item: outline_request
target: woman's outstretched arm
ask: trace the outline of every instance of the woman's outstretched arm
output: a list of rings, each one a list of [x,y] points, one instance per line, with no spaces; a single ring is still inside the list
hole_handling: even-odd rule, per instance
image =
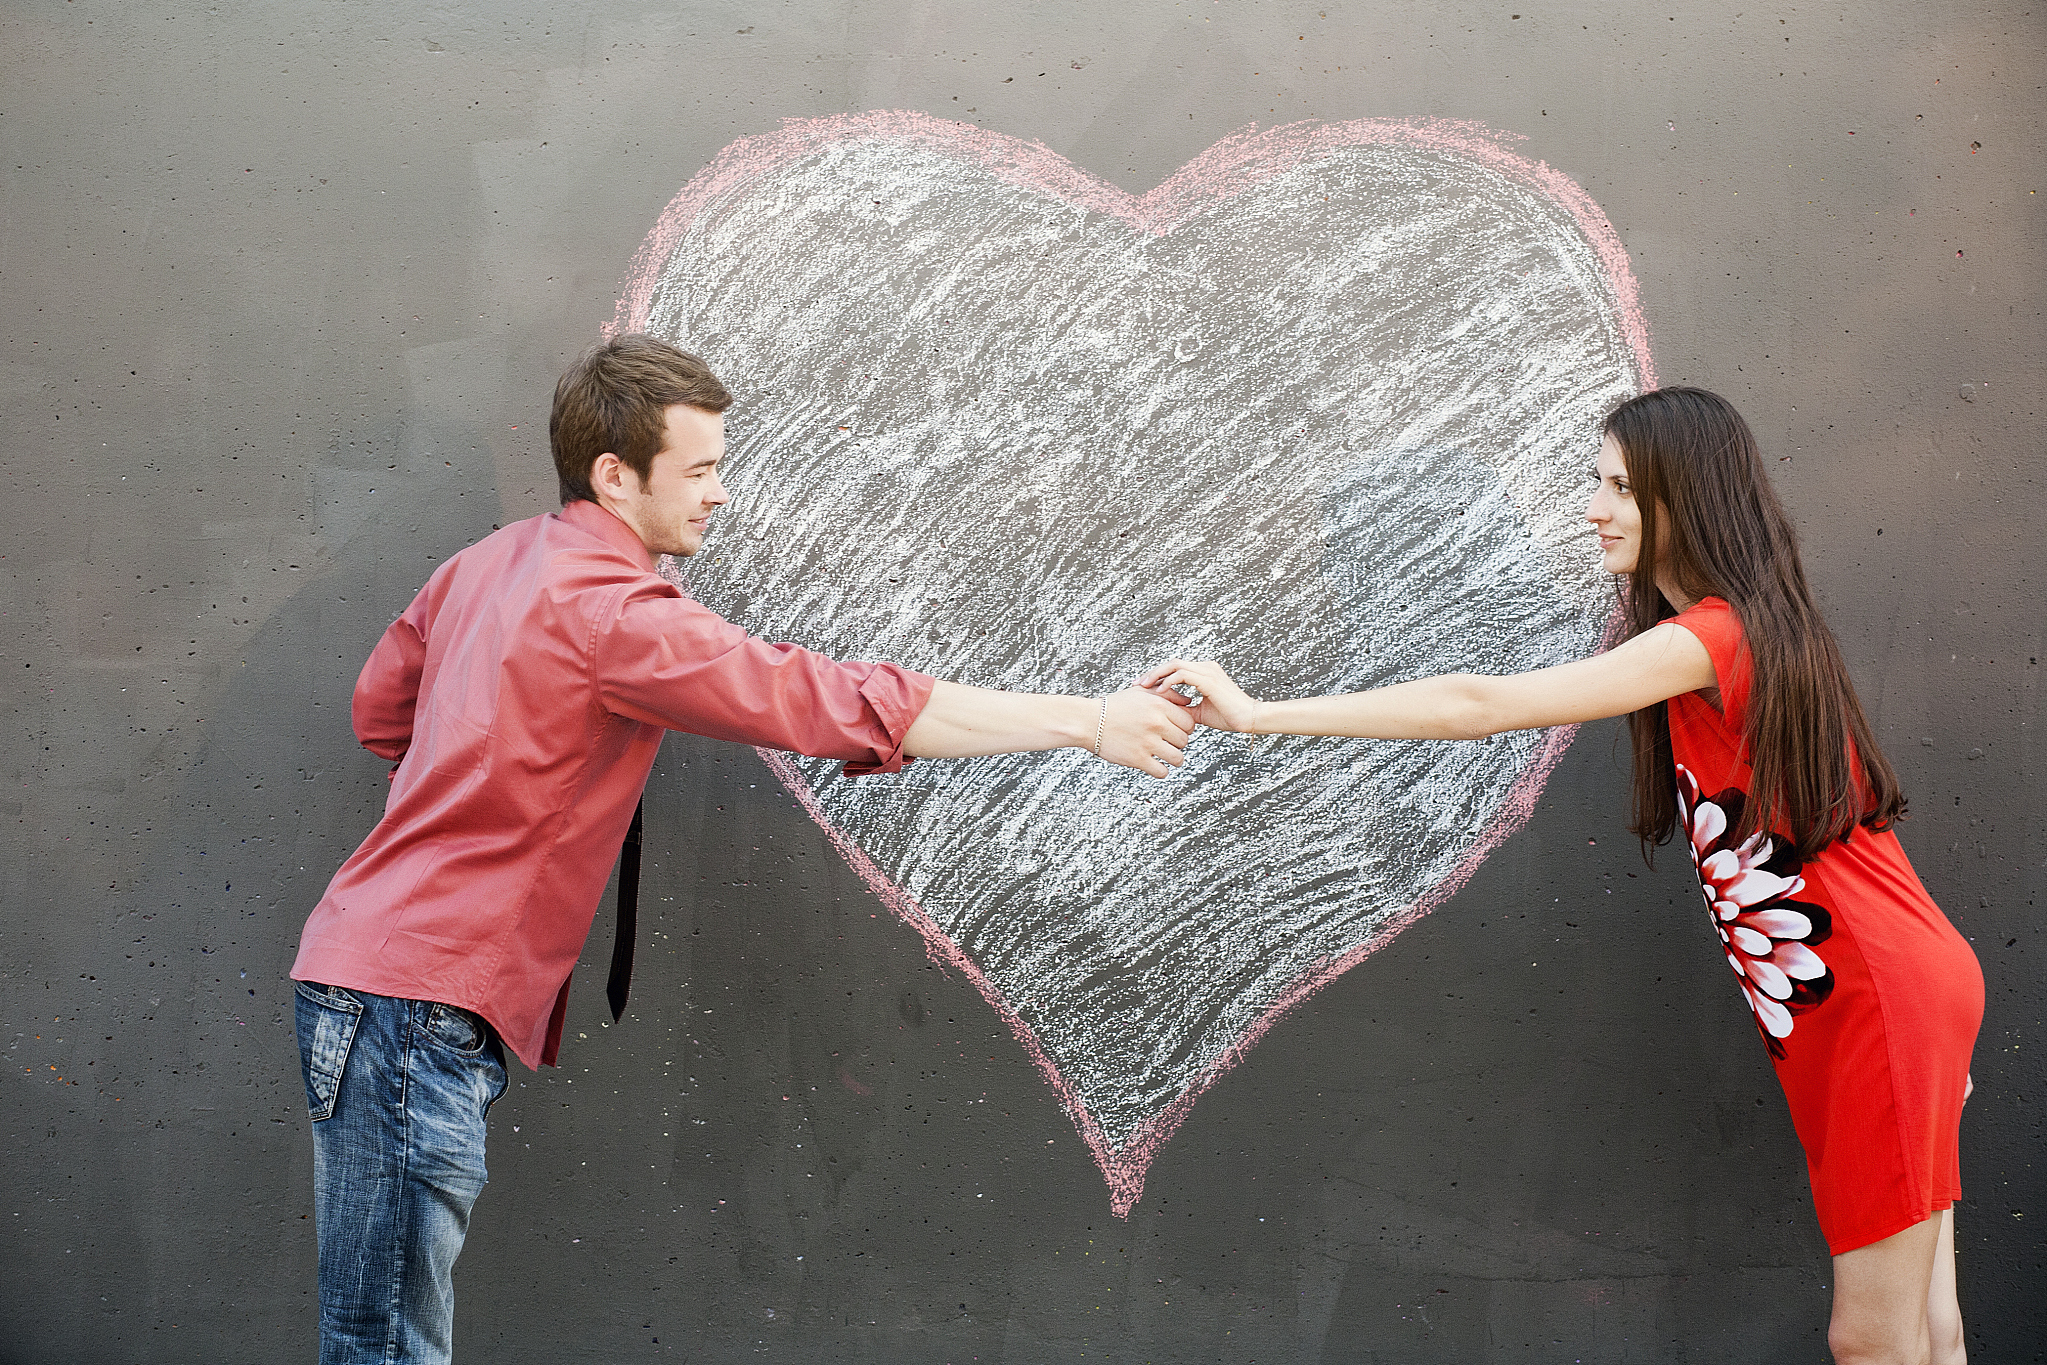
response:
[[[1202,725],[1246,733],[1345,736],[1396,739],[1478,739],[1505,731],[1552,726],[1621,715],[1683,693],[1716,686],[1715,672],[1705,646],[1685,628],[1666,622],[1605,653],[1549,668],[1505,676],[1447,674],[1355,693],[1275,701],[1251,699],[1217,663],[1169,660],[1143,675],[1138,685],[1156,689],[1188,684],[1202,695],[1195,717]]]

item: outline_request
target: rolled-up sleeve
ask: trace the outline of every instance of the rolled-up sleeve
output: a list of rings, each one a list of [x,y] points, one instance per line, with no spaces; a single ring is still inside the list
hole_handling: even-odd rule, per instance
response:
[[[359,742],[373,753],[393,762],[402,761],[411,746],[418,695],[426,651],[423,635],[421,601],[416,599],[412,607],[387,629],[360,673],[352,698],[351,719]]]
[[[625,588],[603,604],[593,625],[591,668],[601,702],[611,712],[674,730],[843,761],[849,776],[896,771],[910,761],[903,751],[904,736],[929,699],[934,679],[891,663],[841,662],[797,646],[760,641],[663,582]]]

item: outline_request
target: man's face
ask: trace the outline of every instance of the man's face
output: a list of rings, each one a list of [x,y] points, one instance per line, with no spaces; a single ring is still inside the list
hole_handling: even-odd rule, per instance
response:
[[[643,484],[631,470],[620,465],[612,474],[593,469],[593,486],[603,504],[631,526],[651,553],[693,556],[701,546],[711,513],[730,499],[716,472],[724,451],[724,416],[677,403],[666,408],[664,443],[654,459],[649,477]],[[600,464],[614,457],[600,457]]]

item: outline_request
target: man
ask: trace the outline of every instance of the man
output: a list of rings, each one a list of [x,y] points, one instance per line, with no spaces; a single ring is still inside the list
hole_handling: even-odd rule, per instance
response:
[[[701,360],[647,336],[626,334],[591,349],[559,381],[550,427],[563,508],[498,531],[444,563],[376,646],[355,688],[353,723],[364,746],[395,764],[384,818],[338,872],[307,922],[295,967],[297,1026],[314,1136],[322,1365],[450,1359],[453,1267],[485,1175],[485,1114],[506,1087],[505,1048],[530,1066],[556,1063],[570,977],[665,729],[845,760],[848,773],[896,772],[907,760],[1079,747],[1161,778],[1180,762],[1192,723],[1187,709],[1134,687],[1101,699],[1004,693],[957,685],[886,663],[840,663],[791,645],[762,643],[694,601],[653,571],[658,554],[694,555],[726,493],[718,477],[728,392]]]

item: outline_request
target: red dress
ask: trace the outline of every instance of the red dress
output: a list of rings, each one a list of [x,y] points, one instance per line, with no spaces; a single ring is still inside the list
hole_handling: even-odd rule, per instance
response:
[[[1751,676],[1739,618],[1723,599],[1709,598],[1673,619],[1703,642],[1714,664],[1725,714],[1698,691],[1671,698],[1668,709],[1681,817],[1717,935],[1772,1056],[1807,1160],[1821,1228],[1834,1255],[1881,1240],[1951,1206],[1959,1196],[1958,1131],[1965,1084],[1985,999],[1976,956],[1924,890],[1894,835],[1860,828],[1808,861],[1767,833],[1736,844],[1733,837],[1752,776],[1740,747]]]

